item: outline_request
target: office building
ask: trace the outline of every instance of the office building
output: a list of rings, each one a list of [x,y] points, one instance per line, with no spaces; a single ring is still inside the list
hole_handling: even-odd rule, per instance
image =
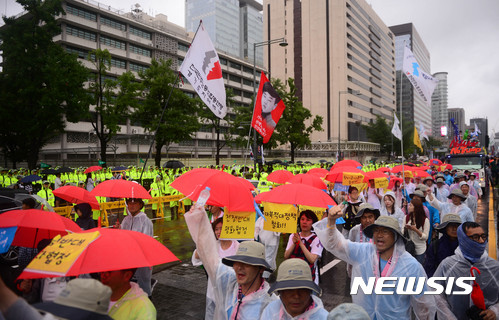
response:
[[[253,62],[253,44],[262,41],[263,30],[262,10],[262,4],[254,0],[214,0],[210,1],[202,0],[186,0],[185,7],[185,14],[186,28],[188,32],[195,32],[201,19],[208,32],[217,51],[221,52]],[[258,48],[256,55],[256,61],[259,66],[263,64],[262,48]]]
[[[412,85],[406,76],[403,74],[402,69],[404,53],[404,47],[408,46],[413,53],[422,70],[428,74],[431,74],[430,69],[430,55],[421,37],[412,23],[398,25],[389,27],[395,37],[395,56],[397,75],[397,108],[399,115],[401,106],[403,115],[406,120],[413,121],[419,129],[419,123],[423,124],[428,136],[433,135],[432,124],[432,107],[424,102],[420,95],[415,92]],[[402,86],[399,84],[402,80]]]
[[[441,127],[448,126],[448,95],[447,72],[439,72],[433,74],[433,77],[439,80],[439,81],[433,93],[432,98],[432,135],[436,138],[441,137]],[[446,138],[448,135],[446,136],[441,138]]]
[[[480,132],[479,137],[480,145],[483,147],[487,146],[486,145],[486,137],[488,134],[488,119],[486,118],[471,118],[470,121],[470,126],[474,131],[475,125],[475,123],[477,127]]]
[[[453,130],[453,126],[451,123],[451,119],[454,119],[454,121],[457,126],[459,131],[460,131],[461,135],[464,134],[466,125],[465,120],[465,110],[462,108],[448,108],[448,136],[450,140],[454,139],[455,135],[454,128]]]
[[[365,0],[333,0],[329,1],[303,0],[282,1],[264,0],[263,4],[264,16],[264,41],[285,37],[289,45],[283,49],[275,45],[264,46],[265,66],[270,76],[285,81],[289,78],[294,78],[298,96],[311,113],[323,117],[323,131],[314,132],[311,137],[313,142],[357,141],[360,134],[360,140],[367,142],[364,129],[358,125],[374,122],[377,114],[391,123],[395,109],[395,57],[393,34]]]
[[[67,0],[62,3],[66,14],[57,17],[62,32],[53,39],[71,53],[75,53],[83,64],[92,71],[96,67],[86,58],[91,50],[106,49],[112,54],[111,69],[106,77],[113,79],[127,71],[132,71],[137,78],[137,72],[147,69],[153,59],[172,59],[174,70],[179,68],[192,40],[185,29],[168,21],[164,14],[159,14],[154,17],[149,16],[137,6],[130,12],[123,12],[101,3],[76,0]],[[67,123],[66,132],[60,136],[53,139],[44,147],[40,155],[41,161],[76,159],[98,159],[100,152],[99,143],[90,122],[82,121],[78,123]],[[233,98],[235,104],[250,107],[253,90],[253,63],[220,52],[219,56],[226,88],[231,88],[235,96]],[[114,155],[119,154],[122,158],[128,154],[131,159],[147,154],[151,137],[143,128],[133,123],[128,119],[123,119],[118,135],[109,142],[107,152],[110,165]],[[185,157],[211,157],[215,154],[216,135],[214,129],[204,124],[192,139],[176,144],[172,144],[166,148],[167,154]],[[221,156],[240,156],[244,151],[224,147],[221,152]],[[192,96],[197,95],[189,83],[179,83],[180,89]],[[228,130],[226,121],[222,121],[221,140]],[[175,119],[165,119],[165,121],[172,121]],[[94,105],[89,110],[94,111]]]

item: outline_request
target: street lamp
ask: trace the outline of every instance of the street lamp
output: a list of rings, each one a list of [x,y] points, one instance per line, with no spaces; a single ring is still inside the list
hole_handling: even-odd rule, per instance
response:
[[[356,90],[352,91],[339,91],[338,98],[338,147],[337,151],[338,157],[338,161],[342,160],[341,159],[341,135],[340,131],[341,127],[341,107],[340,109],[341,103],[341,95],[343,94],[347,94],[351,93],[358,96],[361,95],[359,90]]]
[[[256,103],[256,48],[259,47],[273,44],[278,43],[282,47],[286,47],[288,44],[284,37],[282,38],[276,39],[259,42],[253,44],[253,93],[254,105],[253,114],[254,114]],[[253,129],[253,139],[254,167],[254,171],[256,174],[257,162],[257,147],[256,134],[256,130]],[[251,126],[250,129],[251,131]]]

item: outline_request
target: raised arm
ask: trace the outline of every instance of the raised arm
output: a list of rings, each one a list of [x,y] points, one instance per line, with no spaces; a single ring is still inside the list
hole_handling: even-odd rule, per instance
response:
[[[346,261],[350,263],[348,252],[348,242],[341,233],[337,230],[336,225],[336,219],[343,216],[342,210],[344,205],[341,205],[330,208],[328,212],[328,218],[320,221],[314,225],[314,230],[319,238],[324,248],[328,251],[332,253],[340,259]]]

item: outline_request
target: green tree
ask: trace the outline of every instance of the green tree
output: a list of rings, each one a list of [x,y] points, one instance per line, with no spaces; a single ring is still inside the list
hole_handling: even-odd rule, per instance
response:
[[[131,72],[124,73],[115,80],[108,78],[108,72],[111,68],[111,55],[107,49],[104,50],[98,49],[90,52],[88,58],[95,66],[95,73],[93,73],[93,81],[90,82],[89,89],[96,112],[90,113],[88,117],[100,142],[101,152],[101,160],[107,164],[107,147],[109,142],[120,130],[120,124],[125,123],[129,113],[129,106],[136,104],[139,86]]]
[[[199,99],[198,103],[201,107],[198,113],[199,117],[204,121],[207,126],[215,130],[216,138],[216,165],[219,165],[220,159],[220,153],[221,149],[227,145],[231,139],[231,135],[228,128],[233,127],[233,120],[231,119],[230,112],[232,108],[233,102],[232,98],[234,95],[231,89],[226,89],[226,102],[229,112],[223,121],[218,117]],[[221,140],[221,135],[222,133],[225,139]]]
[[[290,144],[290,150],[291,161],[294,161],[295,152],[297,148],[302,148],[311,144],[310,136],[313,131],[322,131],[322,127],[323,118],[319,116],[312,117],[310,110],[304,107],[302,103],[296,95],[296,89],[293,78],[288,78],[287,82],[287,86],[278,79],[273,79],[272,85],[279,94],[286,107],[281,118],[278,123],[269,143],[272,143],[273,140],[281,144]]]
[[[385,119],[379,116],[376,116],[376,120],[372,123],[363,126],[366,132],[367,138],[370,140],[368,141],[380,144],[380,152],[383,154],[388,154],[391,152],[392,140],[391,126],[387,123]],[[399,141],[398,139],[395,140]]]
[[[177,73],[171,68],[172,62],[170,59],[166,61],[163,60],[157,61],[153,59],[150,67],[144,71],[138,73],[141,79],[143,94],[141,103],[136,106],[134,110],[134,118],[145,128],[150,132],[154,132],[158,128],[155,138],[155,165],[160,167],[161,157],[161,151],[164,145],[169,146],[170,144],[192,139],[192,134],[196,132],[200,127],[197,115],[199,108],[199,100],[190,97],[180,90],[172,87],[176,85]],[[159,122],[164,108],[165,108],[163,117],[161,123]]]
[[[0,117],[2,124],[0,131],[0,145],[6,155],[15,163],[26,159],[31,170],[36,166],[41,148],[51,139],[61,134],[65,128],[65,121],[76,122],[80,120],[88,108],[89,102],[83,86],[88,77],[86,68],[78,62],[76,56],[66,53],[61,46],[53,42],[53,38],[62,31],[54,17],[59,16],[63,11],[60,0],[35,1],[31,0],[17,0],[27,13],[20,18],[3,17],[5,24],[0,31],[0,48],[3,58],[2,71],[0,75]]]

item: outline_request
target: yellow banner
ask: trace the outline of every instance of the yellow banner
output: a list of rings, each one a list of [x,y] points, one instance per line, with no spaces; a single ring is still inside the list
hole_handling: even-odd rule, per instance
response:
[[[293,233],[297,232],[297,227],[298,209],[294,205],[286,204],[263,203],[264,207],[264,215],[266,219],[264,223],[264,230],[285,233]]]
[[[90,233],[77,233],[69,234],[63,237],[61,235],[57,235],[48,246],[37,255],[26,268],[27,271],[38,273],[44,273],[53,274],[57,276],[63,276],[67,273],[83,251],[92,242],[99,237],[100,233],[98,231]]]
[[[352,185],[359,184],[363,183],[364,177],[361,173],[354,173],[344,172],[343,175],[343,180],[342,184],[345,185]]]
[[[220,237],[222,239],[254,239],[255,219],[256,212],[239,212],[235,213],[225,212],[223,216],[223,226],[222,231]]]
[[[388,179],[386,178],[375,178],[374,180],[375,188],[381,188],[386,189],[388,187],[389,183]]]
[[[325,208],[306,206],[300,205],[299,207],[299,211],[301,212],[306,210],[310,210],[314,212],[316,215],[318,219],[318,220],[322,220],[322,218],[324,214],[326,209]]]

